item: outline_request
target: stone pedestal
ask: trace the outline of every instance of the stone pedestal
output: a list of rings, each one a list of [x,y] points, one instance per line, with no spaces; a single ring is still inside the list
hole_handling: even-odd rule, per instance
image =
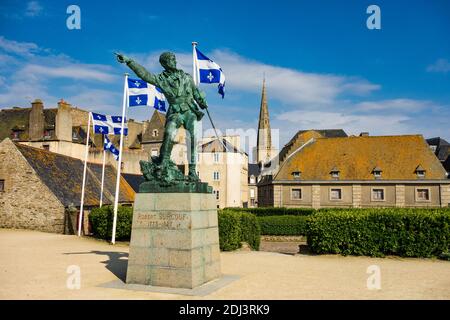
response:
[[[216,202],[214,195],[210,193],[137,193],[134,206],[131,238],[126,283],[131,284],[138,284],[167,287],[182,288],[193,288],[220,277],[220,256]]]

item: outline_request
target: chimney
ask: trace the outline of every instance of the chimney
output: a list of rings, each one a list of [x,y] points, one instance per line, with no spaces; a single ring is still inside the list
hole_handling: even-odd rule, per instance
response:
[[[362,132],[358,135],[361,137],[365,137],[369,136],[369,132]]]
[[[57,139],[60,140],[72,142],[72,130],[73,124],[71,110],[71,105],[62,99],[58,103],[58,109],[55,121],[55,125],[56,135]]]
[[[42,100],[36,99],[31,103],[32,107],[29,116],[29,137],[31,141],[38,141],[43,139],[44,131],[44,114],[43,110],[44,108]]]

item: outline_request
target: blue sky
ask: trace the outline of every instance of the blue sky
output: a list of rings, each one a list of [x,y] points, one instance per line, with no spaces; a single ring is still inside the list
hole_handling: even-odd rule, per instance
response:
[[[99,112],[121,113],[122,75],[127,69],[115,61],[112,53],[117,50],[131,56],[154,72],[159,72],[158,57],[162,51],[169,50],[177,54],[180,67],[191,73],[191,41],[198,41],[200,50],[221,65],[227,78],[225,99],[221,99],[214,86],[200,86],[206,92],[212,116],[223,133],[228,129],[256,129],[263,73],[266,79],[272,128],[279,129],[280,147],[299,129],[322,128],[342,128],[350,134],[368,131],[373,135],[408,134],[422,134],[426,137],[439,136],[450,139],[450,1],[223,1],[200,6],[198,2],[176,1],[141,1],[135,4],[122,1],[19,1],[3,0],[0,5],[0,107],[27,106],[32,99],[41,98],[47,107],[53,107],[61,97],[77,107]],[[67,6],[77,4],[81,10],[81,30],[69,30],[66,26]],[[377,4],[381,10],[381,30],[369,30],[366,26],[367,6]],[[150,116],[150,109],[132,110],[129,116],[142,121]]]

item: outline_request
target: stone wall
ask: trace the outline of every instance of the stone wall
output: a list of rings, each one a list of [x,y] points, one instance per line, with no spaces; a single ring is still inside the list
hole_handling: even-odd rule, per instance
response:
[[[60,202],[40,179],[35,172],[15,146],[9,139],[5,139],[0,144],[0,180],[5,180],[5,191],[0,193],[0,227],[9,228],[29,229],[55,233],[64,233],[65,213],[64,207]]]

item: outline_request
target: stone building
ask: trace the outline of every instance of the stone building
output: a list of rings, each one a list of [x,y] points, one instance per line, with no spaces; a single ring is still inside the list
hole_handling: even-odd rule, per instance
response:
[[[88,117],[89,112],[75,107],[62,100],[58,104],[57,108],[51,108],[45,109],[42,100],[37,99],[31,103],[31,108],[13,108],[0,110],[0,139],[9,138],[15,142],[39,148],[53,152],[84,160],[87,133]],[[143,128],[143,123],[137,122],[130,119],[128,123],[128,135],[125,139],[122,157],[122,168],[125,173],[140,173],[139,161],[148,159],[148,153],[140,147]],[[103,135],[93,133],[91,125],[90,140],[89,161],[95,163],[103,163]],[[111,154],[106,153],[106,162],[116,167],[117,163]],[[118,147],[120,136],[110,136],[110,140]]]
[[[248,207],[248,155],[239,149],[240,143],[240,136],[223,136],[221,141],[215,137],[209,138],[204,138],[199,148],[197,169],[200,179],[213,187],[213,191],[216,197],[218,208],[231,207]]]
[[[249,164],[248,167],[248,196],[249,200],[248,203],[248,207],[253,208],[258,206],[258,197],[257,184],[261,178],[260,172],[261,174],[260,165],[258,164]]]
[[[450,205],[450,182],[442,165],[430,149],[421,135],[381,136],[369,136],[365,134],[358,136],[327,137],[318,130],[310,130],[299,134],[297,138],[299,143],[282,155],[280,165],[271,175],[263,176],[258,186],[258,206],[293,207],[310,207],[314,208],[329,207],[446,207]]]
[[[77,226],[77,217],[80,205],[83,170],[84,162],[78,159],[13,142],[7,137],[0,144],[0,227],[30,229],[56,233],[75,233]],[[85,193],[85,210],[84,231],[88,227],[87,218],[91,207],[99,206],[102,166],[98,164],[88,163]],[[116,172],[114,168],[106,165],[103,199],[103,204],[112,204],[115,192]],[[134,192],[125,180],[121,178],[120,186],[119,203],[124,204],[132,204],[134,200]]]

